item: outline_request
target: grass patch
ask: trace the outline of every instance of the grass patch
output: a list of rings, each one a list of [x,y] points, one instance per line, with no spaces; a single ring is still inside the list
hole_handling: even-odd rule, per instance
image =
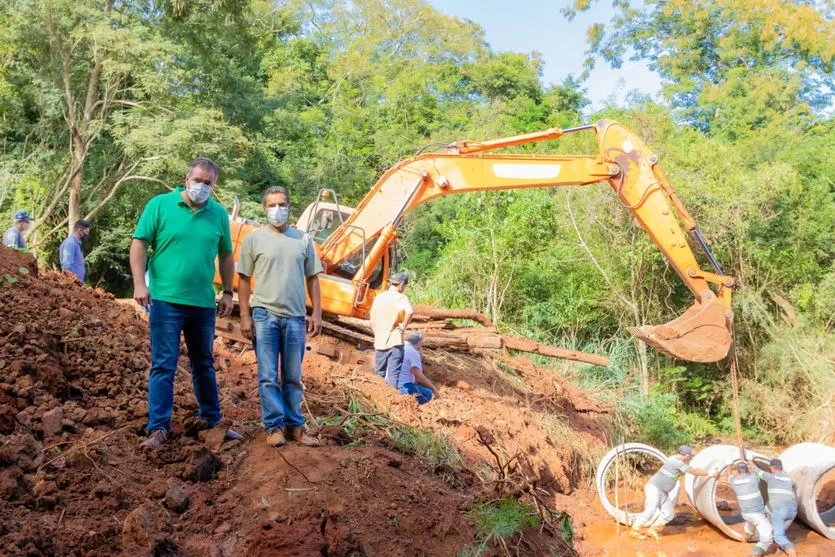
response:
[[[464,468],[463,459],[451,444],[427,431],[403,425],[390,427],[389,435],[394,443],[394,449],[405,454],[414,454],[421,457],[432,465],[435,473],[440,476],[446,481],[454,485],[458,484],[458,475]]]
[[[541,520],[534,508],[515,499],[504,499],[496,501],[480,504],[470,511],[469,515],[477,529],[477,540],[475,544],[469,546],[461,553],[460,557],[477,557],[487,554],[491,545],[500,545],[505,544],[524,530],[530,528],[538,528],[541,524]]]
[[[340,425],[354,440],[349,446],[357,446],[365,443],[364,434],[370,429],[385,432],[392,442],[392,448],[401,453],[420,457],[432,466],[434,473],[455,487],[459,486],[458,474],[465,469],[463,458],[451,444],[444,439],[426,430],[415,428],[403,423],[397,422],[395,418],[387,414],[369,409],[370,404],[365,404],[357,393],[351,392],[348,397],[347,403],[348,417],[338,414],[317,420],[320,425]]]

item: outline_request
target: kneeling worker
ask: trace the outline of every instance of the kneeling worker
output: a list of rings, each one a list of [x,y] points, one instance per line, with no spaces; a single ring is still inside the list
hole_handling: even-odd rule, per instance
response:
[[[660,532],[667,523],[671,521],[674,517],[678,494],[679,480],[684,472],[697,476],[710,476],[718,479],[719,471],[709,473],[703,470],[690,467],[688,463],[692,460],[694,453],[689,446],[684,445],[679,448],[676,454],[667,458],[659,471],[654,474],[645,486],[645,504],[643,512],[636,518],[629,535],[639,539],[646,539],[646,535],[640,531],[646,526],[647,533],[656,539],[660,539]],[[659,516],[654,518],[657,511]]]
[[[434,384],[424,375],[422,368],[422,342],[423,336],[416,332],[409,335],[404,346],[404,354],[403,363],[398,381],[398,388],[401,394],[414,396],[419,404],[424,404],[435,398],[439,397],[438,391]]]
[[[772,526],[766,515],[765,504],[759,486],[759,478],[757,473],[752,472],[747,463],[743,461],[739,461],[734,464],[733,473],[729,478],[729,482],[736,495],[741,515],[745,523],[745,534],[749,539],[753,534],[755,529],[758,536],[758,542],[752,549],[750,555],[754,557],[764,555],[771,545],[773,533]]]
[[[771,473],[759,471],[757,475],[762,480],[766,482],[769,502],[771,509],[770,519],[773,531],[773,539],[789,557],[796,557],[795,545],[787,538],[786,529],[797,516],[796,484],[783,470],[782,460],[776,459],[771,459],[770,464]],[[753,467],[753,463],[749,463],[749,467]]]

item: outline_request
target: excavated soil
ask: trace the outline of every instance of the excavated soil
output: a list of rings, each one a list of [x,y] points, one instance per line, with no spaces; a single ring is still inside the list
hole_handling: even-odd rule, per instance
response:
[[[172,442],[154,453],[138,451],[147,417],[148,329],[143,317],[105,292],[81,286],[71,276],[37,269],[31,257],[0,247],[0,517],[0,555],[194,555],[218,557],[237,555],[383,555],[460,555],[479,535],[468,513],[475,502],[518,496],[572,516],[577,551],[582,555],[742,555],[748,547],[721,537],[684,504],[662,543],[632,540],[618,533],[589,486],[595,464],[607,447],[609,409],[529,360],[496,353],[466,354],[425,351],[425,372],[439,387],[442,397],[423,407],[393,391],[370,373],[374,354],[324,336],[313,341],[304,363],[306,398],[304,412],[324,446],[314,449],[292,445],[279,449],[267,448],[260,423],[254,353],[249,348],[216,342],[218,381],[224,415],[245,438],[217,446],[191,422],[196,410],[186,356],[182,352],[176,381]],[[457,459],[423,457],[393,441],[394,428],[422,428],[452,446]],[[560,543],[555,530],[527,530],[508,550],[515,555],[543,555]],[[802,555],[831,555],[832,543],[796,524],[791,531]],[[488,554],[505,554],[505,549],[488,544]]]
[[[142,315],[105,292],[81,286],[70,275],[37,269],[32,257],[0,247],[0,516],[0,555],[456,555],[473,543],[477,532],[467,513],[475,502],[513,494],[516,483],[495,489],[498,465],[517,474],[521,462],[534,485],[568,494],[580,484],[574,469],[571,428],[577,427],[580,444],[602,445],[603,428],[594,420],[607,411],[560,382],[548,382],[540,370],[499,372],[487,357],[442,354],[429,358],[428,368],[441,385],[443,398],[420,410],[411,398],[398,396],[368,372],[369,355],[338,342],[338,358],[330,358],[311,349],[305,361],[306,413],[313,425],[317,418],[338,422],[343,415],[358,421],[353,437],[336,425],[313,428],[324,444],[314,449],[293,445],[278,449],[266,447],[260,423],[254,355],[249,348],[216,343],[219,390],[225,415],[246,438],[216,446],[194,427],[195,402],[184,351],[176,380],[172,441],[157,452],[139,451],[147,414],[146,392],[149,361],[148,327]],[[365,423],[350,406],[357,399],[370,417],[380,409],[391,408],[397,424],[427,427],[459,448],[460,467],[424,458],[394,443],[387,427]],[[519,554],[540,554],[558,541],[554,531],[528,531],[518,542]],[[559,416],[551,425],[541,423],[549,412]],[[528,373],[532,389],[524,384],[521,373]],[[478,427],[487,445],[476,441]]]

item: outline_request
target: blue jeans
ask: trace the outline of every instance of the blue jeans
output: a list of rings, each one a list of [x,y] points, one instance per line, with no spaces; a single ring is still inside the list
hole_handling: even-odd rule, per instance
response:
[[[293,429],[301,427],[304,423],[304,418],[301,412],[301,405],[304,389],[302,382],[302,363],[306,342],[306,317],[278,317],[261,307],[254,307],[252,312],[254,335],[254,343],[258,366],[258,382],[263,424],[267,430],[279,429],[285,426]],[[281,373],[280,382],[278,372],[280,367]]]
[[[213,348],[215,323],[215,309],[197,307],[154,300],[150,307],[151,365],[148,390],[149,419],[147,429],[149,433],[158,429],[169,431],[174,399],[174,381],[180,349],[180,334],[184,336],[190,361],[194,393],[199,406],[198,418],[205,420],[211,427],[220,422],[222,418],[215,376]]]
[[[796,508],[786,507],[777,507],[772,512],[770,516],[774,537],[774,541],[783,549],[789,549],[795,546],[788,538],[786,534],[787,528],[795,518],[797,514]]]
[[[432,391],[427,387],[414,383],[405,383],[400,389],[400,393],[404,395],[418,395],[415,397],[419,405],[428,403],[433,397]]]
[[[385,378],[386,383],[393,388],[397,389],[398,382],[404,356],[404,345],[399,345],[386,350],[375,350],[375,375]]]

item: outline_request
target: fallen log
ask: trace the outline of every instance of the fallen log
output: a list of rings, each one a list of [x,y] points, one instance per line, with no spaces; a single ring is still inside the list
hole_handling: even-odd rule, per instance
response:
[[[501,335],[504,342],[504,347],[508,349],[546,356],[583,362],[604,367],[608,367],[608,358],[578,351],[565,349],[542,344],[532,340],[508,335]]]
[[[607,367],[609,362],[606,357],[550,346],[525,338],[499,334],[497,328],[492,325],[488,327],[481,327],[445,329],[421,330],[424,338],[423,345],[429,349],[443,349],[452,351],[468,350],[473,348],[494,349],[508,349],[551,357],[576,361]],[[372,344],[371,330],[369,321],[348,317],[340,317],[337,322],[339,326],[344,328],[343,334],[348,331],[356,332],[356,338],[362,337]]]
[[[423,305],[418,305],[414,307],[414,315],[413,319],[421,320],[422,319],[461,319],[474,321],[486,327],[495,327],[497,326],[483,314],[478,312],[461,309],[455,309],[439,308]]]

